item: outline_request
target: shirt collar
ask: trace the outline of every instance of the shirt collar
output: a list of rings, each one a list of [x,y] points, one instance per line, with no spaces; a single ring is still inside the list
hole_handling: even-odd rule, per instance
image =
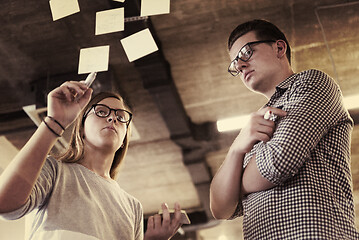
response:
[[[281,90],[279,89],[285,90],[285,89],[289,88],[290,84],[291,86],[294,81],[296,77],[296,74],[292,74],[292,75],[288,77],[283,81],[276,86],[276,90]]]
[[[265,106],[269,106],[277,99],[282,96],[287,89],[292,85],[296,78],[297,74],[292,74],[292,75],[288,77],[283,81],[276,86],[276,90],[274,94],[271,97],[269,101]]]

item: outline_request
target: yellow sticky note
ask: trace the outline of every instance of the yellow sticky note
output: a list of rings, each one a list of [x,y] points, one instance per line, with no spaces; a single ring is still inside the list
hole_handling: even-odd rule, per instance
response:
[[[108,70],[109,60],[109,45],[105,45],[107,46],[101,46],[88,48],[84,48],[80,50],[80,52],[78,74],[82,74],[86,73],[95,72],[107,71]]]
[[[53,21],[60,19],[78,12],[80,11],[79,5],[77,0],[50,0],[49,2],[52,15],[53,19]]]
[[[141,0],[141,16],[145,16],[163,14],[168,14],[170,11],[170,0]]]
[[[131,62],[158,50],[158,48],[149,29],[145,29],[125,38],[121,39],[121,42],[127,56],[130,62]]]
[[[101,11],[96,13],[96,24],[95,35],[97,35],[115,32],[122,31],[124,30],[124,8],[118,8],[109,10],[103,11]]]

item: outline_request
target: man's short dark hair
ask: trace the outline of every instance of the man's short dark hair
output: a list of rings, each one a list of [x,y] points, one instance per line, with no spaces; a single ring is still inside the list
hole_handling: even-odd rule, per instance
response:
[[[232,32],[228,40],[228,49],[230,50],[237,39],[249,32],[253,31],[258,39],[259,40],[281,40],[285,41],[287,45],[287,49],[286,54],[289,63],[291,63],[291,51],[289,43],[285,35],[278,27],[271,23],[265,20],[255,19],[256,20],[249,21],[241,24],[236,27]]]

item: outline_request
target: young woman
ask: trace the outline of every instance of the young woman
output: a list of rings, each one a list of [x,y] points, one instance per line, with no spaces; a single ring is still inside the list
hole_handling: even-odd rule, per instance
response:
[[[147,232],[143,235],[143,216],[142,207],[139,201],[121,189],[115,179],[120,165],[128,148],[132,115],[128,107],[119,95],[112,93],[101,93],[90,99],[93,91],[82,82],[69,81],[49,93],[48,98],[48,115],[43,121],[30,139],[0,176],[0,216],[7,219],[17,219],[28,213],[32,222],[30,231],[26,234],[28,239],[74,239],[87,240],[104,239],[167,240],[174,234],[180,226],[180,204],[175,204],[175,217],[171,220],[166,204],[162,204],[163,218],[159,215],[151,216],[148,220]],[[75,120],[74,127],[68,150],[61,156],[56,159],[48,154],[58,138]]]

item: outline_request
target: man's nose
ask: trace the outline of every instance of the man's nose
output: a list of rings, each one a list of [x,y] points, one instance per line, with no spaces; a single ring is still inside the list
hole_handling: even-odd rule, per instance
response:
[[[235,68],[241,73],[243,69],[247,67],[248,65],[246,64],[248,63],[241,60],[239,58],[235,65]]]

